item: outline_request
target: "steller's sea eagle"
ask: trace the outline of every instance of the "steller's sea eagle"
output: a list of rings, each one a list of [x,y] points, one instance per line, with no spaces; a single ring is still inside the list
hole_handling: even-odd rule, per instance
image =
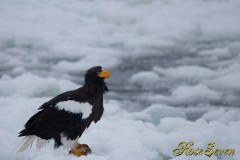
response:
[[[36,139],[36,148],[41,149],[48,141],[53,139],[55,143],[53,147],[57,148],[61,146],[65,148],[69,148],[71,153],[76,156],[86,155],[92,151],[86,144],[79,144],[78,141],[85,129],[89,127],[92,122],[98,122],[101,118],[104,110],[103,103],[103,95],[108,89],[104,80],[106,78],[110,78],[111,76],[109,72],[105,70],[100,66],[96,66],[91,68],[86,72],[85,77],[85,82],[84,86],[75,90],[69,91],[61,94],[55,97],[41,105],[38,112],[34,115],[26,122],[25,127],[19,134],[19,137],[25,136],[20,147],[19,146],[18,152],[21,152],[32,146],[33,143]]]

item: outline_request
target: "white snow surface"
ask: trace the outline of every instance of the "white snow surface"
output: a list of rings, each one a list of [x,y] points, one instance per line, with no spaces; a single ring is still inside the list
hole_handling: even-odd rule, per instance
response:
[[[38,111],[38,107],[53,97],[66,91],[78,88],[83,84],[85,70],[92,66],[100,65],[109,70],[112,76],[112,80],[106,80],[108,86],[111,91],[104,96],[104,102],[105,110],[102,118],[97,124],[93,123],[83,134],[79,142],[88,144],[93,149],[93,154],[80,158],[86,160],[197,160],[201,159],[218,160],[240,160],[240,141],[239,137],[240,129],[240,29],[240,0],[234,0],[34,0],[0,0],[0,146],[0,160],[71,160],[80,159],[68,154],[68,151],[61,148],[54,151],[52,141],[39,151],[34,147],[22,153],[15,153],[22,139],[17,136],[29,118]],[[232,157],[181,156],[177,157],[173,155],[172,150],[182,141],[195,141],[195,148],[203,148],[210,142],[215,142],[217,148],[235,148],[236,152]]]
[[[145,110],[138,112],[130,113],[120,107],[119,102],[112,100],[107,100],[105,103],[105,110],[104,115],[100,122],[91,125],[79,140],[82,143],[86,143],[93,149],[93,154],[81,158],[86,159],[99,159],[106,160],[110,159],[119,160],[123,158],[132,159],[148,159],[152,160],[163,159],[172,159],[176,157],[171,153],[180,141],[194,141],[198,147],[203,147],[210,141],[216,142],[218,147],[233,147],[238,151],[240,148],[239,134],[240,130],[239,126],[240,124],[240,111],[236,111],[231,109],[224,109],[213,110],[208,112],[196,121],[187,121],[184,109],[160,105],[151,106]],[[29,117],[37,111],[38,106],[49,98],[0,98],[1,112],[0,120],[5,123],[0,123],[0,141],[2,146],[4,146],[4,150],[1,150],[1,160],[28,159],[41,160],[47,157],[51,159],[80,159],[68,154],[68,150],[59,149],[54,151],[52,141],[43,149],[37,152],[35,147],[22,153],[14,153],[22,138],[17,137],[18,132],[22,129],[23,125]],[[238,159],[240,155],[237,151],[233,159]],[[214,156],[208,159],[217,159]],[[223,116],[225,110],[227,114]],[[189,157],[189,159],[194,159],[194,157]]]
[[[31,97],[48,96],[52,96],[65,91],[68,89],[75,89],[80,86],[78,86],[72,82],[67,80],[59,80],[53,77],[50,77],[46,78],[40,77],[31,73],[25,73],[13,78],[13,77],[8,76],[2,76],[2,78],[0,78],[0,96],[7,97],[7,96],[22,97]]]

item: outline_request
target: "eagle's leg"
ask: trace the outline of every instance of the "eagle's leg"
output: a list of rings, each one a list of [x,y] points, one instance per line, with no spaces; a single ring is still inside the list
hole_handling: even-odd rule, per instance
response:
[[[78,157],[82,156],[83,154],[85,156],[92,153],[92,152],[88,145],[86,144],[81,144],[77,143],[70,151],[69,153],[74,155]]]

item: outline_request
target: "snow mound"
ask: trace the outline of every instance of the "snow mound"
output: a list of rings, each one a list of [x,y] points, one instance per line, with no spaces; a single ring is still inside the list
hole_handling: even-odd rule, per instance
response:
[[[207,68],[199,66],[179,66],[179,67],[163,69],[163,68],[156,67],[152,69],[161,75],[167,77],[175,78],[177,79],[194,80],[198,80],[198,81],[204,78],[206,78],[213,77],[216,73],[213,71]]]
[[[208,112],[203,115],[202,118],[207,120],[210,121],[218,121],[222,123],[227,124],[233,121],[239,121],[240,119],[240,113],[237,109],[237,111],[221,108],[219,109],[218,109],[211,111]]]
[[[60,93],[69,90],[78,88],[79,86],[69,81],[65,80],[58,80],[54,78],[50,77],[48,78],[43,78],[33,74],[29,73],[25,73],[21,75],[14,78],[12,78],[8,76],[3,76],[0,80],[0,96],[4,96],[4,97],[8,96],[33,97],[51,96],[55,96]]]
[[[160,79],[160,78],[157,73],[150,71],[143,71],[138,73],[137,73],[131,76],[129,81],[135,85],[143,89],[148,89],[148,90],[153,88],[154,86],[155,88],[158,81],[159,83]]]
[[[65,72],[77,73],[81,72],[85,72],[85,71],[93,66],[101,66],[104,68],[112,69],[110,68],[115,67],[119,64],[119,60],[115,58],[111,57],[102,56],[98,56],[94,55],[96,56],[87,56],[83,58],[76,62],[61,61],[57,63],[57,64],[52,67],[55,70]]]
[[[211,89],[204,85],[203,85],[199,84],[201,85],[191,86],[180,86],[176,88],[172,91],[171,98],[173,99],[173,103],[178,104],[189,104],[199,102],[204,102],[211,101],[213,102],[218,100],[221,99],[221,95],[217,92],[215,90]]]
[[[154,104],[141,112],[133,114],[134,119],[138,120],[147,121],[157,125],[160,121],[160,119],[167,117],[179,117],[186,118],[186,116],[184,112],[182,112],[178,109],[171,107],[159,104]]]
[[[207,84],[212,87],[222,90],[226,90],[231,91],[240,92],[240,86],[238,82],[240,81],[240,73],[233,73],[235,72],[227,74],[226,74],[217,78],[216,78],[212,80],[206,81],[206,85]]]
[[[151,95],[144,95],[140,98],[144,99],[148,99],[150,101],[157,103],[162,103],[175,106],[196,106],[199,104],[207,104],[216,103],[220,101],[222,97],[221,93],[218,92],[202,84],[198,84],[193,86],[181,85],[173,89],[169,95],[163,95],[159,94]]]

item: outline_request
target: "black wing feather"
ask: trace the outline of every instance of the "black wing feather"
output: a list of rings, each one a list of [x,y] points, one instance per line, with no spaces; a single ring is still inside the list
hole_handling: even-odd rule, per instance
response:
[[[89,126],[90,124],[87,120],[83,120],[81,115],[72,113],[62,110],[58,110],[55,106],[58,102],[70,100],[74,100],[80,102],[87,102],[85,101],[91,102],[91,100],[87,99],[87,95],[83,92],[82,88],[79,88],[79,89],[71,91],[66,92],[55,97],[47,102],[46,102],[40,107],[40,111],[34,115],[29,119],[25,125],[25,129],[22,130],[19,134],[19,136],[36,135],[44,139],[48,139],[53,138],[58,136],[63,132],[73,139],[80,135],[81,135],[85,128]]]
[[[58,102],[70,100],[74,100],[80,102],[89,102],[92,106],[93,104],[93,100],[91,96],[87,94],[87,93],[83,87],[81,88],[80,88],[76,90],[69,91],[61,94],[53,98],[39,107],[39,109],[43,109],[48,107],[55,106]]]
[[[21,131],[19,136],[36,135],[44,139],[48,139],[56,137],[60,135],[61,133],[76,129],[78,129],[81,124],[82,119],[80,114],[74,114],[63,110],[59,110],[54,107],[50,107],[43,110],[44,111],[39,111],[38,113],[34,115],[32,121],[27,124],[26,125],[25,129]]]

